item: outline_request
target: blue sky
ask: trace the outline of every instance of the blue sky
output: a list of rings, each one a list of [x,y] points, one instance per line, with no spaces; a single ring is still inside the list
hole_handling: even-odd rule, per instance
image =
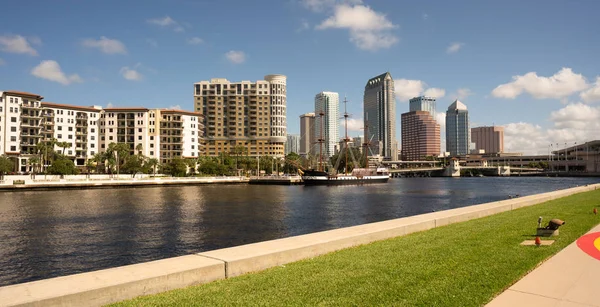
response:
[[[408,110],[408,97],[425,92],[438,95],[438,112],[443,112],[457,96],[469,107],[472,125],[506,125],[505,142],[508,150],[535,153],[547,152],[549,144],[583,142],[600,136],[600,82],[596,78],[600,73],[600,42],[597,38],[600,22],[595,15],[600,9],[600,2],[544,0],[518,1],[435,1],[329,0],[193,1],[189,0],[120,1],[11,1],[3,4],[3,17],[0,21],[0,88],[27,91],[44,95],[47,101],[79,105],[167,107],[176,106],[193,110],[193,83],[221,76],[232,81],[261,79],[265,75],[274,73],[288,75],[288,133],[299,133],[298,116],[314,109],[314,95],[321,91],[335,91],[347,96],[349,111],[360,124],[364,84],[371,77],[389,70],[396,81],[398,126],[400,114]],[[353,125],[355,136],[361,132]]]

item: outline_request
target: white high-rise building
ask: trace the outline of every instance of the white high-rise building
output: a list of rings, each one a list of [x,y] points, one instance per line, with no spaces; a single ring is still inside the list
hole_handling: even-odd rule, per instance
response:
[[[380,155],[387,160],[397,160],[397,152],[398,144],[396,136],[396,119],[394,81],[389,72],[387,72],[368,80],[364,92],[364,117],[366,125],[365,130],[365,141],[370,144],[369,155]]]
[[[288,134],[286,143],[285,148],[285,153],[286,155],[293,152],[297,154],[299,153],[300,145],[300,135],[294,134]]]
[[[339,94],[334,92],[320,92],[315,97],[315,140],[324,139],[322,150],[324,157],[330,157],[334,155],[337,144],[339,140]],[[318,156],[318,146],[315,151]]]

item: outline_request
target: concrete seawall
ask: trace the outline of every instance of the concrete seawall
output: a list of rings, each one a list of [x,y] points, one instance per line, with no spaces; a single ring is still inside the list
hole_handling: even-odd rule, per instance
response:
[[[55,278],[8,286],[0,287],[0,306],[99,306],[144,295],[152,294],[241,275],[359,245],[482,217],[600,188],[600,184],[590,185],[512,199],[373,223],[286,238],[262,242],[144,263]]]
[[[0,191],[20,191],[43,190],[66,189],[81,189],[104,188],[116,188],[139,187],[150,186],[173,185],[194,185],[222,183],[224,184],[247,183],[248,179],[245,177],[237,177],[163,177],[151,178],[147,177],[141,178],[104,178],[100,179],[94,178],[89,179],[85,178],[78,179],[24,180],[3,180],[0,184]]]

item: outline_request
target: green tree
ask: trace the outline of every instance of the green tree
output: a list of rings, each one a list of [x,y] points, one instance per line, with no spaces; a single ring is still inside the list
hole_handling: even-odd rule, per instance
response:
[[[297,153],[291,152],[285,158],[284,166],[282,171],[285,173],[292,174],[297,174],[299,168],[301,168],[301,158]]]
[[[144,165],[145,166],[147,170],[146,173],[149,173],[151,170],[154,177],[156,174],[157,167],[159,166],[159,160],[155,158],[149,158]]]
[[[125,162],[122,167],[123,172],[132,174],[132,178],[135,178],[135,175],[143,171],[143,166],[145,162],[145,157],[142,155],[134,155],[132,156],[127,158]]]
[[[58,175],[69,175],[78,174],[78,170],[75,166],[74,162],[69,159],[65,158],[61,158],[54,161],[51,166],[47,170],[49,174]]]
[[[186,174],[187,169],[187,165],[185,161],[182,159],[177,157],[177,158],[172,159],[171,162],[170,162],[165,165],[163,165],[163,173],[168,174],[174,177],[184,177]]]
[[[3,156],[0,156],[0,179],[4,179],[5,174],[14,171],[14,164],[12,160],[6,156],[5,155],[1,155]]]

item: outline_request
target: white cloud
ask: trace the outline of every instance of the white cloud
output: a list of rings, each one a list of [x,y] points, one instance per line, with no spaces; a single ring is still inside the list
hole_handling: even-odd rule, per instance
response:
[[[191,45],[195,45],[202,44],[204,42],[201,38],[197,37],[192,37],[187,40],[187,43]]]
[[[363,129],[364,124],[363,119],[359,119],[349,118],[347,123],[348,127],[348,131],[351,132],[353,131],[356,132],[362,131]],[[340,119],[340,132],[341,137],[343,137],[345,125],[343,118],[341,121]]]
[[[59,64],[55,61],[51,60],[45,60],[31,70],[31,74],[36,77],[60,83],[64,85],[68,85],[72,83],[79,83],[83,82],[80,76],[76,74],[72,74],[68,76],[63,73],[61,69]]]
[[[362,0],[300,0],[300,3],[306,8],[315,12],[321,12],[325,10],[330,9],[337,5],[343,4],[354,5],[363,4]]]
[[[580,144],[589,141],[597,139],[600,132],[600,107],[594,107],[581,103],[573,103],[551,113],[549,119],[553,125],[549,128],[544,130],[541,126],[523,122],[517,123],[513,123],[505,125],[505,151],[510,152],[523,152],[526,154],[547,154],[549,150],[555,150],[559,149],[579,143]]]
[[[425,13],[424,14],[423,12],[422,17],[423,20],[427,20],[429,17],[429,15]]]
[[[460,88],[456,90],[456,92],[451,95],[451,100],[460,99],[458,100],[463,100],[467,98],[469,96],[473,95],[473,93],[470,89],[466,88]]]
[[[567,97],[588,87],[586,80],[581,74],[576,74],[569,68],[562,68],[559,72],[549,77],[538,76],[534,71],[521,76],[512,76],[513,81],[508,83],[497,86],[492,92],[493,97],[513,99],[525,92],[537,99],[546,99],[548,98],[559,99]]]
[[[445,91],[444,89],[438,88],[428,88],[428,89],[424,91],[424,95],[427,96],[434,97],[437,99],[444,97],[446,92]]]
[[[162,26],[176,25],[178,23],[169,16],[164,16],[166,17],[160,18],[150,19],[146,21],[149,23],[157,25]]]
[[[102,52],[108,54],[126,54],[127,50],[124,44],[118,40],[114,39],[110,39],[104,36],[102,36],[99,40],[91,39],[87,39],[83,40],[82,45],[85,47],[98,49]]]
[[[225,57],[232,63],[235,64],[240,64],[246,61],[246,54],[242,51],[236,51],[232,50],[225,53]]]
[[[442,135],[445,135],[445,130],[442,130],[445,128],[446,120],[446,113],[444,112],[436,112],[435,117],[436,122],[440,125]]]
[[[35,45],[42,45],[42,39],[37,36],[31,36],[26,39],[31,43]]]
[[[158,42],[156,40],[152,39],[146,39],[146,42],[152,46],[154,47],[158,47]]]
[[[417,97],[422,95],[435,97],[437,98],[441,98],[445,96],[446,92],[444,89],[438,88],[429,88],[425,89],[428,85],[423,81],[419,80],[399,79],[395,79],[394,82],[395,91],[395,95],[398,100],[402,102],[408,102],[412,98]]]
[[[452,42],[448,48],[447,46],[446,52],[449,53],[455,53],[459,51],[464,45],[464,43],[456,42]]]
[[[581,99],[588,103],[592,102],[596,102],[600,101],[600,77],[596,77],[596,81],[593,85],[593,87],[587,90],[580,93],[580,95]]]
[[[30,42],[34,43],[37,42],[35,39],[29,40],[22,36],[18,35],[11,36],[7,35],[3,36],[0,36],[0,50],[11,53],[24,54],[28,54],[34,56],[38,55],[37,51],[31,47]],[[41,41],[38,42],[41,43]]]
[[[414,97],[420,96],[424,89],[426,83],[420,80],[398,79],[394,79],[395,94],[396,98],[404,102],[408,102],[408,100]]]
[[[172,105],[168,107],[168,109],[175,110],[180,110],[182,109],[180,105],[178,104],[176,105]]]
[[[126,66],[124,68],[123,66],[120,70],[121,75],[127,80],[134,81],[139,81],[143,79],[143,75],[133,68],[130,68]]]
[[[182,26],[178,26],[174,28],[174,31],[177,32],[185,32],[185,30]]]
[[[393,34],[389,31],[398,27],[388,20],[385,14],[376,12],[367,6],[361,5],[338,4],[334,8],[333,15],[328,18],[315,28],[321,30],[334,28],[339,29],[348,29],[350,33],[350,41],[356,45],[359,49],[374,51],[389,48],[400,40]]]
[[[107,106],[105,107],[108,108],[113,108],[114,106],[112,102],[108,102]]]

